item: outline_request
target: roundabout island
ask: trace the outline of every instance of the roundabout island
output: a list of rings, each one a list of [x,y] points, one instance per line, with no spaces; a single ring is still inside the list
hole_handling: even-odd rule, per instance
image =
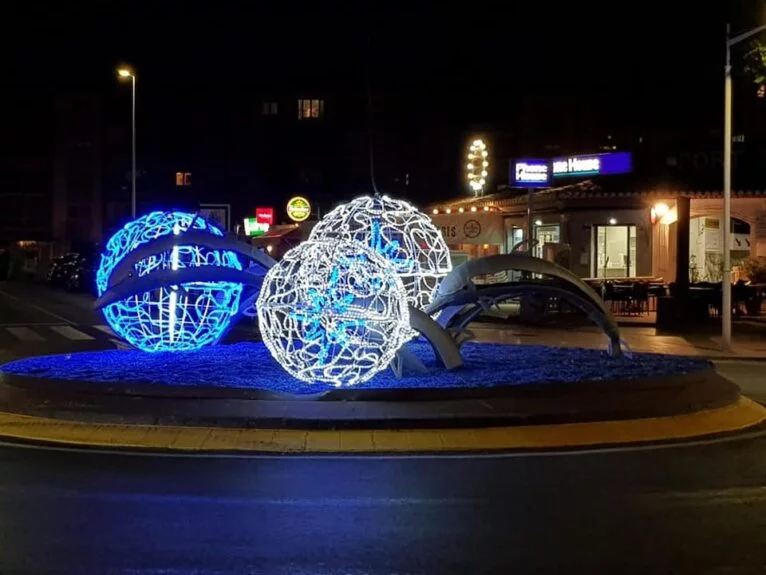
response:
[[[618,327],[598,295],[571,272],[550,262],[516,254],[480,258],[452,269],[446,244],[426,216],[402,201],[378,196],[361,198],[330,212],[308,240],[287,253],[280,263],[222,232],[196,214],[157,211],[130,223],[109,241],[98,276],[99,298],[96,304],[113,330],[134,348],[26,358],[0,366],[0,439],[84,447],[214,453],[442,453],[576,448],[675,441],[732,434],[760,426],[766,419],[766,409],[740,395],[739,388],[718,375],[705,359],[631,353],[621,340]],[[607,350],[472,342],[471,321],[505,301],[529,297],[562,300],[584,312],[606,334]],[[257,316],[262,341],[218,344],[229,326],[244,316]]]

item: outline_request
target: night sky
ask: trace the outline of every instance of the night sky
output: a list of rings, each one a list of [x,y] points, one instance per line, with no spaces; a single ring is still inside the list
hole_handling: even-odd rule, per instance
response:
[[[179,145],[195,147],[200,154],[217,145],[216,117],[236,93],[261,85],[297,89],[310,86],[357,91],[362,98],[367,86],[409,106],[408,123],[423,115],[466,131],[479,127],[518,129],[518,109],[530,117],[512,151],[521,153],[569,130],[566,111],[576,105],[579,117],[632,138],[641,131],[661,127],[685,134],[721,128],[724,23],[730,19],[735,32],[764,22],[762,0],[698,2],[468,2],[445,7],[445,3],[287,2],[148,2],[112,0],[108,2],[6,2],[0,51],[5,59],[0,80],[7,99],[23,109],[18,114],[5,105],[6,119],[35,116],[36,96],[86,90],[121,103],[128,91],[114,79],[115,66],[125,61],[139,70],[142,137],[163,133],[166,147]],[[208,121],[191,135],[177,128],[181,118],[204,114]],[[28,124],[27,138],[43,137],[48,127],[44,121]]]

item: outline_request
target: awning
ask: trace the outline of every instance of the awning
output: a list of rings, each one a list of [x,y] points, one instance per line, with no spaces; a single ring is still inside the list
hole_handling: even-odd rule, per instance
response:
[[[300,227],[295,225],[289,224],[291,225],[280,225],[274,226],[262,235],[252,238],[256,241],[263,241],[261,240],[271,241],[283,238],[289,234],[294,233],[300,233]]]

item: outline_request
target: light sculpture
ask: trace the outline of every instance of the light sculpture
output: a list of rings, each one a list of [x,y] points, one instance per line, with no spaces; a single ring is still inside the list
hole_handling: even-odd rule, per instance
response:
[[[392,265],[381,255],[362,243],[349,241],[315,241],[309,240],[288,251],[280,262],[270,269],[265,278],[256,304],[260,331],[264,342],[272,355],[288,373],[305,382],[325,382],[340,386],[349,386],[364,382],[386,367],[409,336],[409,311],[406,292]]]
[[[241,283],[226,281],[188,281],[184,283],[167,285],[130,295],[103,308],[103,315],[113,331],[136,348],[149,352],[168,351],[190,351],[215,342],[223,335],[237,311],[243,287]],[[110,238],[102,255],[96,278],[99,297],[114,286],[109,283],[112,272],[125,257],[138,247],[170,234],[178,237],[178,242],[169,250],[159,251],[135,262],[131,276],[122,281],[130,282],[162,270],[176,271],[185,268],[211,266],[242,271],[242,265],[234,251],[209,249],[202,246],[184,244],[184,231],[193,230],[223,236],[220,229],[193,213],[156,211],[131,221]]]
[[[486,143],[480,139],[475,139],[470,143],[467,157],[466,172],[468,184],[471,189],[476,195],[480,195],[486,183],[486,178],[488,177],[489,161],[489,152]]]
[[[407,294],[408,303],[422,310],[433,301],[440,279],[452,270],[449,250],[440,232],[433,224],[428,216],[406,202],[384,196],[363,196],[337,207],[326,215],[312,230],[309,241],[357,241],[366,245],[389,261],[395,272],[401,279]]]

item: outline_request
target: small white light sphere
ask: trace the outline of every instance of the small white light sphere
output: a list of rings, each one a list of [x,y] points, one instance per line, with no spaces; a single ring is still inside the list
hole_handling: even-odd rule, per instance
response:
[[[388,366],[395,354],[409,337],[409,311],[405,288],[390,263],[382,256],[362,243],[349,241],[313,241],[309,240],[290,250],[266,275],[256,304],[260,331],[265,344],[274,358],[291,375],[305,382],[324,382],[339,386],[350,386],[364,382]]]
[[[390,262],[401,279],[407,292],[408,300],[415,308],[424,309],[433,301],[440,279],[452,270],[449,249],[438,228],[434,226],[429,217],[406,202],[383,196],[364,196],[337,207],[326,215],[313,229],[309,239],[313,241],[358,241],[370,247]]]

